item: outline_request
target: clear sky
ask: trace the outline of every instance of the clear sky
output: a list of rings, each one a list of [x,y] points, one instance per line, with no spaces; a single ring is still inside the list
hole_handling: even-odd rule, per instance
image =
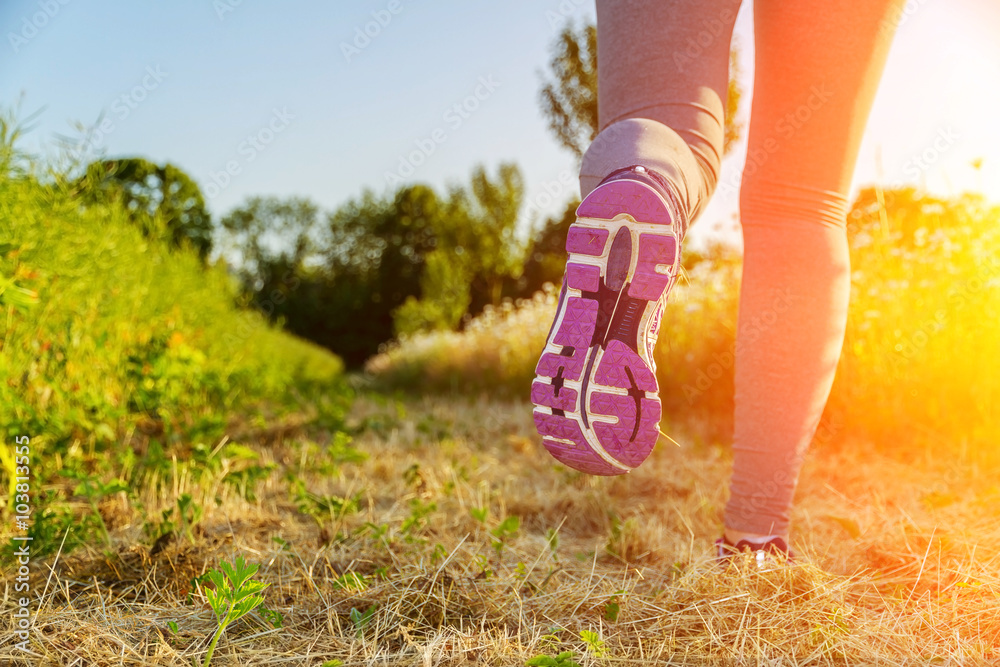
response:
[[[20,103],[20,117],[42,110],[22,147],[38,152],[54,153],[57,135],[79,137],[78,123],[96,129],[84,154],[89,157],[135,155],[177,164],[200,182],[213,215],[221,215],[252,194],[306,195],[330,210],[367,188],[385,191],[387,172],[400,172],[400,159],[423,146],[429,154],[407,179],[439,186],[466,182],[474,164],[483,163],[492,171],[503,161],[517,161],[525,175],[528,201],[554,213],[576,187],[573,156],[557,145],[539,111],[538,92],[553,40],[566,19],[593,19],[593,0],[509,0],[505,2],[385,0],[349,2],[234,0],[1,0],[0,104],[10,109]],[[854,187],[872,182],[921,184],[942,195],[977,189],[1000,202],[1000,4],[992,0],[911,0],[896,39],[861,152]],[[700,238],[733,223],[735,196],[718,196],[695,229]],[[753,76],[751,7],[746,5],[736,25],[748,91]],[[739,171],[745,156],[742,145],[725,162],[723,179]],[[353,45],[358,32],[381,18],[376,36]],[[459,114],[452,107],[478,94]],[[969,163],[983,157],[979,172]]]

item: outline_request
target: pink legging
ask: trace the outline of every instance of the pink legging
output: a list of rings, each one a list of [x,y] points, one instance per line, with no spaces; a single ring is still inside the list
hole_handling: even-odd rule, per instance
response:
[[[747,158],[741,186],[740,208],[745,250],[736,348],[734,466],[725,519],[727,529],[762,535],[787,535],[791,504],[801,464],[828,397],[843,342],[850,284],[849,259],[845,225],[848,191],[860,143],[903,0],[755,0],[754,7],[756,62]],[[662,172],[675,187],[690,223],[698,215],[718,184],[723,143],[729,45],[740,0],[597,0],[600,134],[582,159],[581,186],[583,197],[613,170],[639,163]]]

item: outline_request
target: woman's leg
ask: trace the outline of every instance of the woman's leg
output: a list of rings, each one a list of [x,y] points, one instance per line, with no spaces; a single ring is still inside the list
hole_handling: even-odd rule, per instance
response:
[[[659,172],[671,182],[680,201],[685,224],[691,223],[707,202],[718,179],[723,145],[730,39],[741,0],[597,0],[599,107],[600,133],[585,154],[581,169],[581,195],[586,197],[608,173],[639,163]]]
[[[780,536],[787,540],[790,507],[803,456],[819,422],[832,382],[843,342],[850,285],[850,270],[845,224],[847,195],[866,121],[890,45],[893,12],[901,10],[902,0],[788,2],[779,0],[755,0],[756,65],[752,109],[740,204],[745,249],[736,354],[734,464],[730,498],[725,513],[726,537],[733,543],[744,537]]]
[[[688,225],[704,205],[717,181],[724,134],[724,103],[728,80],[729,42],[739,0],[598,0],[598,42],[599,114],[603,128],[584,156],[581,171],[582,201],[567,236],[567,267],[553,324],[539,360],[531,390],[535,422],[547,450],[565,464],[590,474],[619,475],[642,463],[656,444],[661,410],[652,352],[665,301],[679,270],[679,245]]]

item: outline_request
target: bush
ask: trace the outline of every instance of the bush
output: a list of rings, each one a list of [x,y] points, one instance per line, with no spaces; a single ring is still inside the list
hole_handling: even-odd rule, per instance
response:
[[[1000,377],[991,371],[1000,359],[1000,258],[1000,208],[971,195],[944,201],[906,189],[881,194],[872,188],[861,192],[848,218],[852,247],[852,299],[845,345],[825,417],[839,435],[857,434],[890,448],[914,442],[993,443],[1000,426],[1000,417],[992,407],[1000,398]],[[697,263],[676,286],[667,307],[655,353],[665,420],[693,418],[709,425],[709,437],[728,439],[732,422],[733,364],[741,262],[736,253],[721,246]],[[369,361],[367,370],[384,385],[425,391],[486,391],[528,397],[534,367],[554,314],[557,290],[551,288],[533,298],[483,313],[461,333],[432,333],[403,338]]]
[[[33,491],[47,487],[48,503],[60,503],[74,487],[55,484],[61,478],[118,475],[143,464],[130,459],[141,442],[151,439],[168,448],[189,446],[201,440],[218,442],[232,420],[262,411],[293,412],[303,409],[303,396],[319,392],[341,395],[341,361],[327,351],[269,327],[260,314],[236,309],[236,286],[223,263],[205,268],[195,250],[172,248],[168,237],[152,235],[133,224],[125,207],[117,201],[80,204],[69,176],[55,171],[41,176],[32,160],[16,151],[10,122],[0,118],[0,296],[5,311],[0,326],[0,431],[6,434],[0,445],[5,482],[12,482],[14,436],[31,437]],[[66,518],[55,505],[41,516]],[[0,510],[9,511],[9,497],[0,496]]]

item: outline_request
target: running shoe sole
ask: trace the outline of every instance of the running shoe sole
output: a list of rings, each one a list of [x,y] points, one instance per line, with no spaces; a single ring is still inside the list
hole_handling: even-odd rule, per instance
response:
[[[652,351],[663,307],[678,272],[680,253],[676,209],[658,188],[638,175],[606,181],[586,197],[577,210],[577,221],[569,228],[566,246],[568,258],[556,315],[537,367],[531,391],[536,426],[547,450],[563,464],[591,475],[616,475],[628,472],[646,460],[658,438],[661,409]]]

